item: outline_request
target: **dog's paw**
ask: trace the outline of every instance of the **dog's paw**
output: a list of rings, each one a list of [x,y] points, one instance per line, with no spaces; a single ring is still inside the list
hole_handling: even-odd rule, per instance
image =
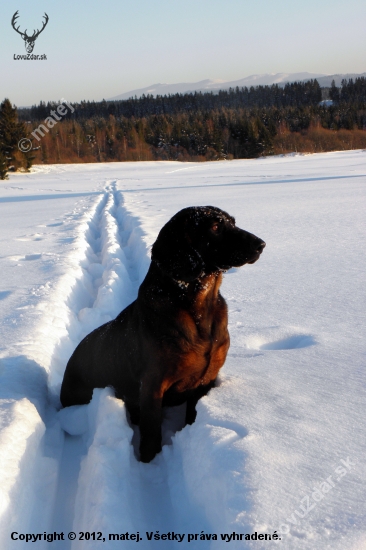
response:
[[[154,442],[150,441],[144,442],[142,439],[140,446],[140,461],[146,463],[148,463],[152,461],[158,453],[160,453],[162,449],[161,442],[158,443],[154,441]]]

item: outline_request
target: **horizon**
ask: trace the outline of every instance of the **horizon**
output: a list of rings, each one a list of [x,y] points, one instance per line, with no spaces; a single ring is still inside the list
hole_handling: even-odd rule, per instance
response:
[[[268,0],[261,0],[255,5],[247,5],[238,0],[228,0],[224,10],[218,0],[201,0],[200,4],[187,0],[184,11],[166,0],[153,5],[146,0],[136,4],[129,0],[123,4],[110,0],[107,5],[90,7],[82,2],[76,4],[66,0],[61,4],[50,5],[44,0],[35,0],[32,6],[24,0],[18,0],[17,4],[5,5],[1,7],[0,58],[0,73],[5,76],[0,85],[0,98],[8,97],[13,104],[27,106],[44,101],[56,101],[63,97],[70,101],[110,99],[127,92],[157,85],[152,83],[195,83],[205,80],[229,82],[243,79],[252,75],[306,72],[328,75],[352,73],[361,74],[366,70],[363,53],[366,48],[366,34],[362,26],[366,18],[366,4],[360,0],[351,0],[345,5],[339,0],[319,4],[312,0],[306,4],[285,0],[275,6]],[[18,16],[15,26],[31,35],[33,29],[41,29],[44,13],[48,13],[49,23],[35,41],[34,55],[47,55],[47,60],[22,60],[13,57],[26,54],[22,37],[11,27],[11,19],[17,10]]]

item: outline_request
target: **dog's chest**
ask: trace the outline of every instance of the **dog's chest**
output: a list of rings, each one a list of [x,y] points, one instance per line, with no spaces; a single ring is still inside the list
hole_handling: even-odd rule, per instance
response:
[[[203,355],[194,351],[188,354],[183,359],[181,365],[179,365],[177,374],[179,377],[176,387],[177,391],[185,391],[189,389],[193,389],[201,385],[205,385],[216,379],[219,371],[225,362],[227,351],[229,347],[229,339],[228,339],[219,346],[213,346],[207,353]]]
[[[185,391],[196,388],[200,385],[205,385],[216,378],[219,370],[223,366],[229,346],[229,335],[227,329],[227,319],[225,314],[219,320],[217,317],[209,322],[198,321],[188,314],[182,322],[182,326],[184,326],[184,336],[180,340],[180,352],[175,356],[175,360],[170,371],[171,378],[175,388],[179,392]]]

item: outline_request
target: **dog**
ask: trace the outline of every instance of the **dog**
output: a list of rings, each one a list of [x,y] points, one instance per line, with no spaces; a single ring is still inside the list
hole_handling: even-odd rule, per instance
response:
[[[140,426],[140,461],[149,463],[161,449],[162,407],[179,405],[186,402],[186,424],[192,424],[196,417],[196,404],[214,385],[219,371],[225,361],[229,346],[227,305],[219,290],[224,272],[232,267],[256,263],[266,243],[254,235],[235,226],[235,218],[220,209],[212,206],[185,208],[172,217],[160,231],[152,248],[151,263],[147,274],[139,289],[138,297],[114,319],[93,331],[76,348],[67,365],[62,385],[60,399],[64,407],[89,403],[94,388],[113,387],[116,397],[123,399],[132,423]]]

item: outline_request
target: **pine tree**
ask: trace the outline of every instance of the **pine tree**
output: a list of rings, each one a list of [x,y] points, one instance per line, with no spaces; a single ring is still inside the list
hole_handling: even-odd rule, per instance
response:
[[[7,166],[7,161],[5,156],[0,147],[0,180],[4,180],[8,178],[7,171],[8,173]]]
[[[25,152],[20,151],[18,147],[19,141],[23,138],[27,138],[27,131],[24,123],[18,122],[17,109],[13,107],[9,99],[5,99],[0,106],[0,152],[2,156],[2,164],[5,164],[5,169],[3,166],[2,171],[6,170],[7,171],[11,170],[16,171],[19,167],[23,166],[28,170],[31,166],[34,158],[31,154],[31,151]]]
[[[13,108],[9,100],[5,99],[0,106],[0,149],[5,157],[8,170],[15,160],[14,153],[19,139],[20,139],[17,121],[16,109]]]
[[[331,87],[329,91],[329,96],[332,101],[337,102],[339,101],[340,96],[338,87],[335,85],[335,81],[333,78],[331,85]]]

